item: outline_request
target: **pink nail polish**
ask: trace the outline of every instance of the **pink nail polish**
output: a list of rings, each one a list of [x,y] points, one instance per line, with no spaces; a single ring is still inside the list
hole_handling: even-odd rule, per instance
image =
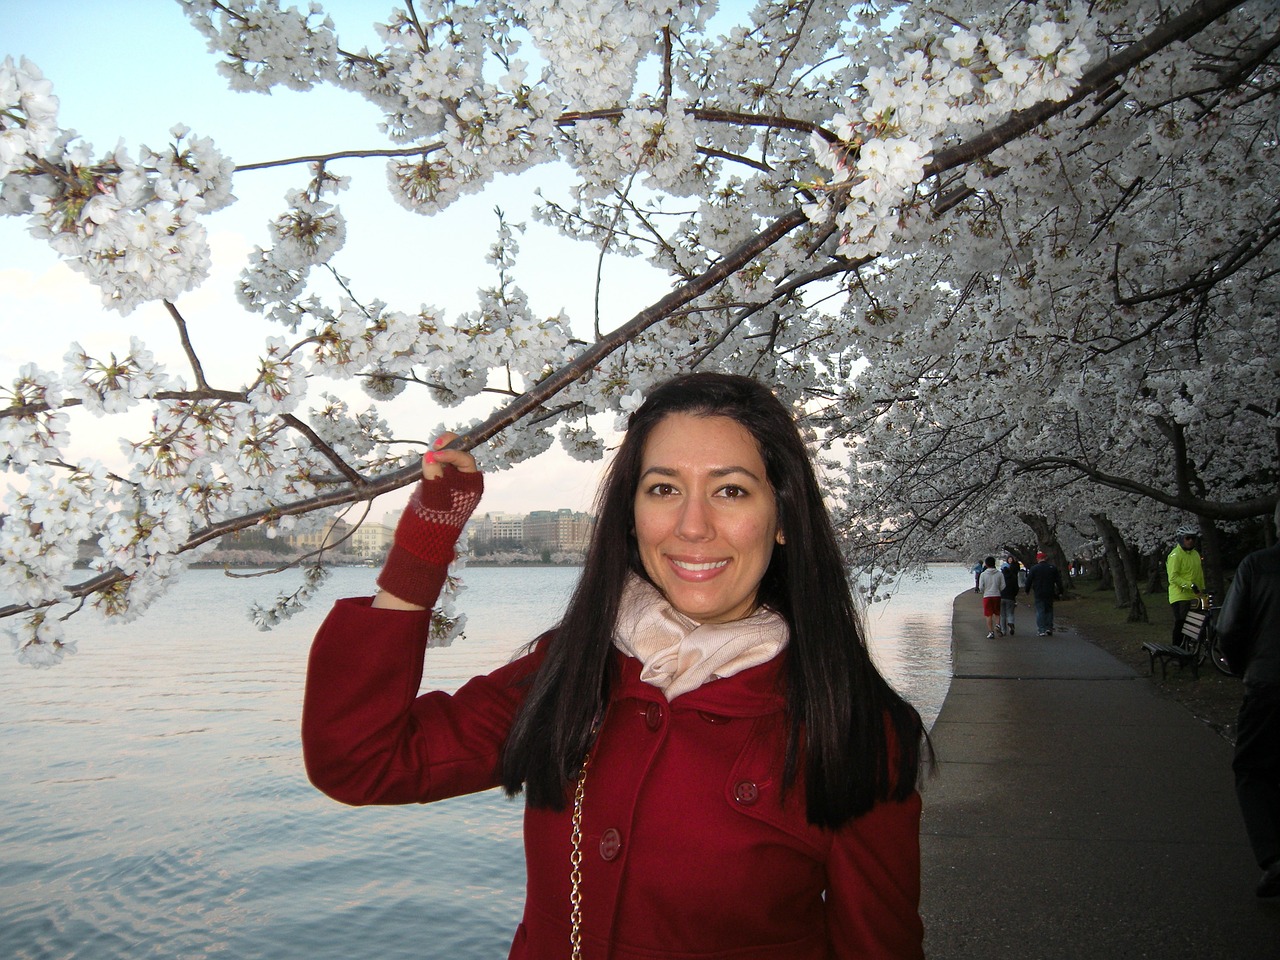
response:
[[[429,464],[435,464],[435,453],[429,450],[424,456],[424,463]]]

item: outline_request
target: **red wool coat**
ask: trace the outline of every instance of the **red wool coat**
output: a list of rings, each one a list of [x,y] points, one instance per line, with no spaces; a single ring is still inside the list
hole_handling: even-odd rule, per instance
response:
[[[815,960],[923,957],[919,913],[919,796],[882,804],[836,832],[807,824],[802,786],[780,795],[786,717],[778,683],[781,658],[667,701],[660,690],[639,680],[640,662],[619,653],[621,680],[606,711],[588,771],[583,810],[582,941],[585,960]],[[523,695],[517,681],[537,668],[537,652],[469,682],[453,695],[436,692],[419,696],[428,614],[373,609],[366,600],[344,600],[332,610],[315,639],[310,660],[303,716],[303,746],[309,777],[326,794],[349,804],[427,802],[495,787],[501,746]],[[560,812],[526,808],[524,832],[528,879],[525,911],[510,951],[511,960],[563,960],[568,957],[572,803]]]

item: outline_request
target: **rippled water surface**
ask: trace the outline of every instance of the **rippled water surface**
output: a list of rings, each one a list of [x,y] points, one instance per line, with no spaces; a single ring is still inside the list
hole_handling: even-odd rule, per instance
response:
[[[80,651],[55,669],[37,671],[0,658],[0,958],[12,960],[181,958],[343,960],[347,958],[485,960],[504,957],[522,905],[524,875],[520,843],[520,805],[492,792],[429,806],[351,809],[332,802],[309,787],[302,769],[297,729],[308,641],[334,598],[370,593],[374,572],[366,569],[339,569],[309,610],[268,634],[255,631],[244,612],[250,598],[268,599],[283,586],[279,580],[231,583],[218,571],[192,571],[140,621],[123,627],[103,627],[84,615],[72,626]],[[556,620],[578,572],[567,568],[471,568],[462,605],[470,617],[466,640],[428,654],[427,683],[448,689],[507,660],[516,648]],[[949,685],[951,599],[969,583],[967,570],[948,566],[905,584],[891,602],[872,606],[866,617],[881,670],[933,723]]]

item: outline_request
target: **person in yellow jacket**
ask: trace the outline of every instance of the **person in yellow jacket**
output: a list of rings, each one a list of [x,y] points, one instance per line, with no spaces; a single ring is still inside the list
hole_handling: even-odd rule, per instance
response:
[[[1205,583],[1201,556],[1195,545],[1199,534],[1197,527],[1183,526],[1176,531],[1177,543],[1168,556],[1166,563],[1169,600],[1173,616],[1172,641],[1173,645],[1182,645],[1181,631],[1187,612],[1205,591]]]

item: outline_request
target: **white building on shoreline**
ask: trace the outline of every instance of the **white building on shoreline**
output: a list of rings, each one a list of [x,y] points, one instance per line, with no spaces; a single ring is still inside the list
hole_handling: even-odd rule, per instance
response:
[[[547,551],[552,553],[581,552],[585,550],[594,526],[594,518],[588,514],[563,509],[535,511],[528,514],[517,514],[490,512],[474,518],[467,524],[468,544],[471,554],[481,556],[494,552],[515,551]]]

